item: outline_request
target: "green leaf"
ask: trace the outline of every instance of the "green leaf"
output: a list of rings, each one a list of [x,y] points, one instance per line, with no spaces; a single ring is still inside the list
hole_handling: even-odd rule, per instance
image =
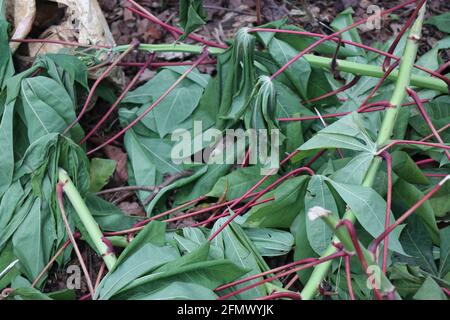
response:
[[[245,228],[244,231],[248,237],[254,244],[261,256],[273,257],[278,256],[285,255],[289,253],[294,245],[294,238],[292,234],[288,232],[276,229],[268,228]]]
[[[206,243],[198,249],[176,260],[169,263],[158,269],[154,273],[140,278],[134,281],[130,284],[119,294],[115,298],[120,299],[132,297],[136,298],[143,295],[147,292],[151,292],[157,288],[166,286],[170,283],[178,281],[195,283],[212,290],[221,285],[235,280],[239,277],[248,272],[248,270],[244,270],[228,260],[221,260],[205,261],[209,251],[209,244]]]
[[[183,41],[187,36],[189,34],[197,29],[206,23],[207,13],[204,9],[202,0],[180,0],[179,3],[179,22],[185,33],[180,37],[179,41]]]
[[[8,296],[8,300],[52,300],[49,296],[45,294],[34,288],[28,287],[23,287],[19,288],[15,288],[13,292]]]
[[[442,127],[450,122],[450,97],[447,95],[441,96],[434,99],[424,106],[425,110],[429,116],[435,128],[438,129]],[[416,114],[410,118],[409,123],[421,136],[426,136],[432,133],[431,131],[421,115],[416,113]],[[440,135],[444,141],[448,141],[450,136],[447,131],[443,131]]]
[[[241,196],[262,179],[261,168],[256,166],[252,166],[250,167],[240,168],[233,171],[229,174],[220,178],[216,183],[213,188],[208,194],[208,196],[220,198],[226,191],[226,200],[229,200],[239,198]],[[259,191],[263,189],[272,183],[277,179],[277,175],[271,176],[255,190],[255,192]]]
[[[70,79],[68,85],[73,86],[75,81],[85,88],[85,89],[89,90],[88,81],[88,72],[86,64],[80,59],[75,56],[67,54],[58,54],[48,53],[42,56],[38,56],[36,63],[40,62],[45,64],[48,70],[48,65],[50,61],[52,62],[62,70],[68,74]]]
[[[400,238],[401,243],[405,251],[408,256],[400,256],[396,257],[396,260],[418,266],[427,272],[431,273],[433,275],[437,275],[437,270],[432,251],[433,245],[431,239],[420,220],[417,217],[413,216],[409,218],[409,222],[402,234]]]
[[[13,130],[14,104],[7,104],[5,107],[0,124],[0,144],[2,147],[2,151],[0,154],[0,197],[4,194],[10,185],[12,181],[14,168],[14,153]]]
[[[395,173],[400,177],[406,181],[413,184],[422,184],[426,185],[431,184],[429,180],[406,152],[400,151],[396,151],[392,153],[392,168]]]
[[[308,185],[307,192],[305,196],[305,212],[308,212],[311,207],[318,206],[324,208],[330,211],[335,215],[338,216],[338,209],[332,193],[323,176],[315,175],[311,179]],[[320,255],[327,249],[333,236],[332,230],[324,223],[322,219],[317,219],[312,221],[306,217],[306,229],[309,242],[314,251]]]
[[[86,204],[90,211],[93,216],[103,231],[118,231],[130,228],[138,221],[136,217],[129,216],[125,214],[116,206],[110,202],[106,201],[99,197],[91,193],[87,193],[85,200]]]
[[[450,211],[450,203],[448,200],[450,196],[450,184],[446,183],[427,201],[430,203],[436,217],[445,217]]]
[[[113,174],[116,168],[116,161],[109,159],[96,158],[92,158],[90,164],[90,192],[98,192],[106,185]]]
[[[41,207],[42,203],[41,199],[37,198],[34,202],[27,216],[13,235],[12,240],[14,248],[14,253],[20,261],[25,273],[29,279],[35,279],[39,274],[49,260],[53,243],[56,238],[55,229],[50,212]]]
[[[75,118],[74,104],[70,97],[63,87],[54,80],[41,76],[24,79],[21,86],[21,100],[23,104],[23,112],[28,130],[28,138],[31,143],[46,134],[53,133],[62,133]],[[70,132],[74,132],[75,128]]]
[[[181,189],[177,191],[176,195],[175,204],[181,204],[197,198],[206,194],[212,191],[213,187],[220,182],[218,180],[228,172],[229,172],[232,166],[231,164],[209,164],[204,167],[206,171],[199,179],[192,183],[187,185]],[[215,195],[219,197],[224,193],[222,191],[221,195]]]
[[[147,115],[140,121],[150,129],[159,133],[161,138],[178,128],[178,125],[189,117],[198,105],[203,93],[204,87],[198,84],[199,78],[206,82],[209,78],[194,72],[196,82],[192,80],[189,77],[184,79]],[[138,113],[139,116],[148,108],[150,103],[162,96],[179,77],[179,73],[169,69],[163,69],[149,81],[135,90],[131,92],[124,98],[123,103],[143,104]]]
[[[0,18],[0,52],[2,52],[0,59],[0,91],[2,90],[5,84],[6,80],[13,76],[14,72],[14,67],[10,50],[9,45],[9,38],[8,33],[9,25],[6,20]]]
[[[447,300],[446,296],[438,284],[433,279],[431,276],[428,276],[421,287],[420,288],[414,296],[413,299],[418,300]]]
[[[324,70],[316,68],[312,68],[310,76],[308,83],[307,94],[307,98],[310,99],[315,98],[330,92],[334,90],[333,89],[328,79]],[[317,102],[317,104],[326,105],[335,105],[339,104],[339,101],[335,94],[332,96],[328,97]]]
[[[415,204],[426,195],[413,185],[407,182],[402,179],[398,179],[395,183],[393,187],[393,203],[396,204],[400,201],[403,205],[402,208],[402,212],[406,211],[409,208]],[[438,235],[439,231],[437,226],[434,212],[432,207],[429,201],[425,201],[420,207],[415,210],[415,214],[421,218],[427,229],[431,237],[435,243],[439,243],[439,237]]]
[[[162,286],[158,289],[146,294],[141,294],[133,297],[133,299],[146,300],[216,300],[218,297],[212,290],[203,286],[194,283],[186,282],[182,282],[177,281],[170,283],[166,287]]]
[[[361,152],[352,158],[343,168],[339,169],[332,175],[332,179],[335,181],[348,184],[361,184],[368,170],[374,156],[370,153],[365,152]]]
[[[307,88],[309,81],[309,77],[311,72],[311,68],[308,62],[302,57],[290,65],[284,72],[291,82],[296,89],[299,95],[303,97],[303,99],[307,99]],[[270,42],[268,46],[268,50],[273,59],[275,60],[280,68],[288,62],[299,53],[287,43],[276,38],[273,38]]]
[[[124,250],[118,258],[117,262],[111,271],[112,272],[124,261],[136,253],[143,246],[148,243],[150,243],[161,247],[165,245],[166,223],[154,220],[147,224],[137,235],[134,239]]]
[[[249,272],[242,276],[243,278],[257,274],[264,271],[259,264],[256,253],[251,250],[253,249],[246,246],[246,242],[242,241],[239,236],[248,237],[242,231],[240,226],[233,222],[228,226],[226,227],[211,241],[211,244],[222,249],[224,257],[243,269],[249,270]],[[238,294],[238,297],[242,299],[250,299],[262,296],[267,293],[263,285]],[[211,231],[211,234],[218,230],[228,218],[220,218],[214,225]],[[257,282],[257,279],[241,285],[237,285],[234,289],[238,289]]]
[[[439,273],[441,278],[444,278],[450,270],[450,227],[446,227],[446,228],[440,230],[440,262]]]
[[[245,225],[251,227],[289,228],[295,218],[300,212],[304,205],[301,200],[306,190],[306,184],[308,180],[308,176],[301,176],[292,178],[282,183],[274,190],[268,193],[260,199],[266,199],[272,197],[276,198],[273,201],[267,202],[253,207],[246,215]]]
[[[97,290],[96,298],[103,300],[108,299],[118,292],[132,281],[154,270],[162,265],[179,257],[178,253],[174,248],[167,246],[162,246],[162,247],[149,243],[142,245],[140,248],[117,266],[112,273],[108,273],[102,281]]]
[[[306,223],[307,218],[304,210],[303,210],[294,220],[290,229],[295,238],[295,243],[294,260],[296,261],[304,259],[318,256],[314,250],[312,249],[307,236]],[[299,276],[303,283],[307,281],[312,272],[312,267],[298,272],[297,273]]]
[[[425,24],[429,24],[433,25],[443,32],[450,33],[450,12],[447,12],[440,15],[434,16],[425,21]]]
[[[350,7],[339,13],[330,25],[336,31],[346,28],[354,23],[352,16],[354,14],[354,10]],[[345,40],[352,41],[358,43],[362,43],[361,39],[358,33],[358,28],[353,28],[341,34],[342,39]],[[364,55],[364,50],[361,48],[348,45],[350,46],[344,46],[348,49],[352,51],[357,55]]]
[[[156,166],[149,158],[148,152],[144,149],[137,136],[132,129],[131,129],[126,132],[124,139],[125,148],[126,148],[129,159],[128,165],[129,183],[131,185],[148,186],[152,186],[156,185]],[[150,194],[149,192],[141,191],[137,193],[142,200],[146,199]]]
[[[364,151],[373,154],[376,152],[376,145],[365,130],[363,126],[361,117],[358,113],[354,112],[342,118],[329,126],[324,128],[301,146],[298,149],[303,151],[307,150],[329,148],[341,148],[359,151]]]
[[[423,283],[424,279],[421,270],[416,266],[410,266],[406,264],[402,263],[396,263],[389,269],[390,273],[390,278],[392,282],[401,296],[405,299],[411,299],[414,294],[416,293]]]
[[[13,265],[15,266],[7,272],[6,268],[17,259],[13,252],[12,242],[8,242],[4,249],[1,250],[0,255],[0,274],[3,274],[0,278],[0,290],[2,290],[11,283],[12,279],[13,279],[20,274],[17,265]]]
[[[332,185],[342,198],[348,205],[356,217],[358,221],[367,232],[375,238],[381,234],[384,230],[385,217],[386,211],[386,203],[382,197],[375,191],[371,188],[360,185],[355,185],[340,183],[327,178],[326,178]],[[402,247],[398,239],[398,235],[399,229],[397,228],[389,237],[389,246],[391,250],[399,253],[403,253]],[[391,225],[395,220],[391,212],[390,219]]]

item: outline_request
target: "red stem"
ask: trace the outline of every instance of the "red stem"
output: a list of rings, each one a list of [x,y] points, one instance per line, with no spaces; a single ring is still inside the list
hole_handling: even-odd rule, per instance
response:
[[[415,9],[406,22],[398,34],[389,48],[388,51],[389,54],[393,54],[394,51],[402,37],[411,25],[415,19],[419,11],[425,2],[427,0],[419,0],[417,5]],[[390,64],[390,58],[386,57],[383,63],[383,70],[386,70],[387,66],[391,65]]]
[[[438,148],[446,150],[450,150],[450,146],[445,145],[441,144],[425,142],[423,141],[403,140],[393,140],[377,152],[377,155],[381,154],[384,151],[396,145],[420,145]]]
[[[352,222],[348,220],[344,219],[340,220],[336,227],[336,229],[342,226],[345,226],[354,246],[358,259],[360,262],[363,269],[367,275],[369,279],[371,278],[371,274],[370,274],[368,269],[368,265],[361,248],[357,235],[356,230]],[[383,299],[374,281],[370,281],[373,288],[375,295],[379,301]]]
[[[331,96],[335,95],[348,89],[354,86],[359,81],[360,77],[361,76],[357,75],[348,83],[341,87],[337,89],[319,96],[302,102],[303,104],[307,104],[318,101],[322,100]]]
[[[221,218],[229,215],[229,212],[225,212],[225,213],[215,216],[213,215],[205,220],[194,224],[193,223],[192,227],[196,227],[204,225],[206,225]],[[256,202],[249,206],[249,207],[253,207],[258,205],[272,201],[276,200],[275,199],[274,197],[272,197]]]
[[[204,50],[195,63],[180,76],[161,96],[150,106],[139,116],[128,125],[115,135],[100,145],[93,149],[87,152],[87,156],[101,149],[123,135],[131,128],[140,121],[156,106],[175,89],[180,82],[202,62],[206,59],[208,55],[208,51]]]
[[[319,116],[291,117],[293,118],[277,118],[277,120],[282,122],[291,121],[301,121],[321,119],[331,118],[344,116],[349,114],[353,112],[354,111],[347,111],[349,112],[332,113]],[[361,107],[360,108],[360,109],[356,111],[359,113],[367,113],[379,111],[383,110],[386,108],[391,107],[390,103],[387,101],[381,101],[377,102],[371,103]],[[382,107],[377,107],[377,106],[381,106]]]
[[[444,142],[439,133],[435,128],[420,99],[415,91],[409,88],[406,89],[409,95],[414,101],[422,116],[433,134],[438,142],[442,144],[444,144]],[[450,155],[449,151],[446,150],[444,151],[448,159],[450,160]]]
[[[244,278],[237,280],[227,284],[221,286],[215,289],[214,291],[221,291],[232,287],[241,284],[261,277],[288,269],[296,266],[305,264],[318,261],[318,258],[306,258],[304,259],[292,262],[288,264],[275,268],[269,270],[261,273]]]
[[[223,224],[210,236],[208,240],[210,241],[213,239],[222,231],[239,215],[246,209],[255,201],[261,197],[265,193],[279,183],[283,181],[287,178],[294,174],[302,171],[306,171],[312,175],[315,173],[309,168],[303,167],[292,171],[292,172],[279,179],[263,190],[258,193],[260,194],[251,201],[238,210]],[[265,181],[270,177],[270,175],[266,175],[243,195],[241,198],[245,197],[248,194],[252,192],[257,188]],[[232,208],[243,199],[238,198],[239,201],[232,204],[222,213],[224,214],[228,211],[232,209]],[[279,164],[282,164],[292,156],[290,155]]]
[[[127,9],[154,23],[159,25],[172,33],[175,33],[181,35],[185,32],[160,20],[152,14],[147,10],[132,0],[126,0],[131,4],[137,8],[142,11],[139,11],[131,7],[127,7]],[[226,45],[217,43],[203,39],[196,35],[191,33],[187,37],[191,39],[204,44],[208,46],[221,48],[225,49],[228,48]]]
[[[292,278],[284,287],[285,289],[289,289],[295,282],[299,280],[299,278],[298,274],[295,274]]]
[[[431,173],[425,173],[424,175],[428,177],[446,177],[447,175],[447,174]]]
[[[448,175],[443,179],[434,187],[422,198],[415,204],[403,214],[387,229],[380,235],[376,239],[375,238],[368,249],[375,255],[377,249],[380,243],[398,226],[402,223],[413,213],[426,201],[444,185],[450,179],[450,175]]]
[[[355,298],[353,290],[351,278],[350,261],[350,257],[351,256],[347,255],[344,257],[345,261],[345,265],[346,279],[349,295],[351,300],[355,300]]]
[[[415,162],[415,163],[417,166],[421,166],[427,164],[433,163],[436,162],[434,159],[430,158],[428,159],[420,160]]]
[[[441,128],[436,131],[439,132],[439,133],[444,131],[449,128],[450,128],[450,123],[447,124]],[[429,139],[435,135],[431,134],[421,139],[420,141],[425,141]]]
[[[96,89],[103,80],[103,79],[107,77],[115,66],[127,55],[140,44],[136,42],[133,42],[126,51],[125,51],[113,62],[108,66],[96,80],[93,85],[83,106],[79,114],[75,120],[66,128],[63,134],[65,134],[77,124],[80,120],[86,111],[94,95]]]
[[[120,104],[127,94],[134,86],[144,72],[150,64],[154,57],[154,54],[151,54],[145,63],[134,77],[129,83],[118,98],[116,100],[109,109],[103,116],[101,119],[81,141],[80,144],[82,144],[86,142],[98,129],[107,119],[109,116],[117,107]]]
[[[315,261],[293,269],[281,273],[255,283],[239,289],[223,296],[218,298],[218,300],[224,300],[243,292],[248,290],[279,278],[284,277],[293,273],[312,267],[330,260],[347,255],[347,253],[341,251],[332,254],[323,258],[318,259]]]

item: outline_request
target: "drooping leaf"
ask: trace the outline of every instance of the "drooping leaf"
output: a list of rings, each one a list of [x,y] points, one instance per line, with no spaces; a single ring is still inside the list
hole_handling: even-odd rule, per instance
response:
[[[277,188],[263,196],[260,200],[272,197],[276,198],[273,200],[253,207],[246,215],[245,225],[250,227],[289,228],[295,218],[300,212],[304,205],[301,200],[306,190],[306,184],[308,180],[308,176],[300,176],[298,177],[292,178],[280,184]]]
[[[206,23],[207,14],[203,6],[203,0],[180,0],[179,3],[179,13],[180,17],[179,22],[184,31],[184,33],[179,40],[182,41],[186,38],[188,34],[194,31]]]
[[[420,169],[406,152],[400,151],[396,151],[392,153],[392,168],[396,174],[406,181],[413,184],[424,184],[426,185],[430,183],[429,179],[425,176]]]

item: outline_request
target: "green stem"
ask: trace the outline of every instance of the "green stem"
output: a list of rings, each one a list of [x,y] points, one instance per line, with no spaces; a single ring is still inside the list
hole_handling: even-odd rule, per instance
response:
[[[340,71],[363,76],[369,76],[378,78],[382,78],[385,73],[381,67],[373,65],[364,64],[338,59],[336,69]],[[203,47],[198,45],[178,44],[141,44],[138,49],[153,52],[182,52],[196,54],[201,54]],[[411,85],[426,89],[435,90],[444,93],[448,93],[448,86],[443,80],[429,76],[412,75],[408,74],[407,76],[410,80]],[[307,54],[303,57],[309,62],[312,67],[320,68],[331,69],[332,58],[318,56],[310,54]],[[386,78],[392,81],[398,81],[399,77],[402,72],[398,70],[395,70]],[[225,49],[209,47],[208,50],[210,54],[215,55],[223,53]],[[129,45],[121,45],[123,46],[118,46],[113,49],[114,52],[122,52],[129,48]],[[406,68],[406,64],[402,63],[401,67]],[[401,60],[408,59],[408,57],[404,56]]]
[[[338,227],[339,221],[337,217],[331,214],[320,217],[334,233],[344,247],[345,250],[350,253],[355,253],[356,249],[351,237],[349,233],[343,225]],[[367,265],[365,267],[361,261],[362,268],[376,268],[380,271],[377,275],[379,276],[379,288],[381,292],[388,293],[392,292],[395,288],[390,281],[377,265],[370,251],[366,248],[358,241],[359,247],[361,251],[363,259],[364,259]],[[371,274],[370,270],[364,270],[366,273]],[[396,298],[400,298],[397,294]]]
[[[401,61],[400,69],[398,74],[394,91],[392,96],[389,102],[395,107],[386,110],[377,141],[377,146],[383,146],[388,142],[392,134],[394,128],[400,105],[403,101],[406,95],[406,89],[410,82],[413,65],[417,55],[418,41],[420,39],[423,20],[425,12],[426,3],[425,2],[419,13],[417,20],[411,28],[410,32]],[[328,273],[331,263],[330,261],[316,266],[309,279],[301,293],[302,299],[307,300],[311,299],[316,295],[319,285]],[[370,187],[373,185],[376,176],[382,160],[378,157],[373,159],[362,185]],[[356,218],[352,211],[348,210],[344,215],[343,219],[346,219],[354,223]],[[329,246],[322,255],[325,256],[332,254],[337,251],[334,246]],[[338,241],[337,237],[334,237],[333,241]]]
[[[97,250],[101,255],[108,269],[110,271],[117,261],[114,253],[110,252],[109,248],[103,241],[103,235],[97,223],[90,212],[81,196],[65,170],[59,168],[59,180],[63,185],[63,189],[65,193],[78,215],[90,238],[94,244]]]

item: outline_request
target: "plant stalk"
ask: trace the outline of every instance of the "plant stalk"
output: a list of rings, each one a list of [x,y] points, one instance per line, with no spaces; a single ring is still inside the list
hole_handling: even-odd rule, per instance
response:
[[[336,70],[362,76],[369,76],[377,78],[382,78],[386,74],[380,66],[370,65],[338,59],[336,61]],[[140,50],[154,52],[181,52],[195,54],[200,54],[204,47],[198,45],[180,44],[174,43],[176,44],[141,44],[138,49]],[[429,76],[410,75],[410,84],[421,88],[435,90],[444,93],[448,93],[448,86],[443,80]],[[318,56],[311,54],[305,54],[303,57],[309,62],[312,67],[331,70],[332,58]],[[399,77],[400,71],[398,70],[393,70],[387,77],[388,80],[397,81]],[[224,49],[212,47],[208,47],[209,54],[214,55],[218,55],[224,52]],[[128,49],[130,45],[122,45],[111,49],[115,52],[121,52]],[[402,59],[405,59],[405,55]]]
[[[94,244],[97,250],[101,255],[108,269],[110,271],[117,261],[114,254],[103,240],[104,237],[97,223],[90,212],[81,196],[65,170],[59,168],[59,182],[63,184],[63,190],[66,195],[67,196],[78,215],[89,236]]]
[[[399,69],[395,87],[390,102],[393,107],[386,110],[384,116],[377,141],[377,145],[382,147],[388,143],[392,135],[401,104],[406,96],[406,91],[411,79],[411,73],[415,59],[417,54],[418,44],[421,34],[422,25],[425,13],[426,3],[424,3],[415,22],[411,28]],[[326,276],[331,266],[331,262],[325,262],[315,268],[304,288],[301,293],[303,300],[310,300],[316,295],[319,285]],[[373,184],[382,160],[380,157],[375,157],[370,166],[363,182],[361,186],[371,187]],[[342,218],[348,220],[354,223],[356,218],[352,211],[348,209]],[[330,245],[322,255],[327,256],[336,252],[336,248]],[[338,237],[334,237],[333,241],[339,241]]]

